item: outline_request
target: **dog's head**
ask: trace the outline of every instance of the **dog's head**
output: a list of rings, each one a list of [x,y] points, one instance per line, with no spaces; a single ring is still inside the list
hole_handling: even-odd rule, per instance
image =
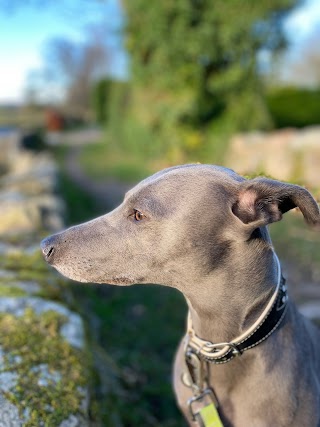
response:
[[[185,165],[164,170],[146,179],[127,193],[122,204],[112,212],[80,225],[75,226],[45,239],[41,244],[45,260],[66,276],[77,281],[129,285],[135,283],[157,283],[174,286],[188,275],[194,277],[208,273],[224,263],[232,256],[233,248],[241,242],[248,242],[259,235],[262,239],[266,239],[265,224],[280,220],[283,213],[298,206],[301,210],[307,222],[314,224],[320,224],[319,209],[315,201],[307,190],[295,185],[282,183],[264,178],[246,180],[230,170],[222,167],[206,165]]]

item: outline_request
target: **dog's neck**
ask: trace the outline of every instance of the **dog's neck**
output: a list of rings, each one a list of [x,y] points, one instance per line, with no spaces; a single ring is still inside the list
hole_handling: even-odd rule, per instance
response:
[[[262,240],[249,242],[236,248],[237,253],[230,261],[230,265],[224,265],[222,270],[217,269],[207,276],[206,280],[201,282],[200,286],[187,286],[184,291],[189,307],[193,326],[196,334],[203,339],[213,342],[223,342],[230,341],[240,335],[257,320],[273,294],[277,283],[277,265],[272,247],[269,242]]]

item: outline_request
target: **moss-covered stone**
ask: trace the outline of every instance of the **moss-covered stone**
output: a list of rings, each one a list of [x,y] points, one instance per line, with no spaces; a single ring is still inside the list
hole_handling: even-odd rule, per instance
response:
[[[10,283],[8,284],[1,283],[1,280],[0,282],[0,297],[5,296],[13,297],[17,297],[26,296],[27,294],[27,292],[21,288],[17,286],[14,285],[10,286]]]
[[[52,310],[37,314],[32,308],[26,308],[23,316],[16,316],[10,313],[0,313],[0,338],[3,362],[0,372],[9,372],[16,373],[17,377],[10,389],[3,392],[5,398],[19,409],[19,413],[24,422],[24,427],[44,426],[57,427],[72,414],[79,415],[85,417],[83,402],[86,398],[86,386],[88,379],[88,358],[84,351],[73,347],[62,337],[61,330],[67,321],[66,317]]]
[[[40,249],[36,250],[35,248],[29,249],[29,251],[25,248],[18,248],[15,250],[13,249],[6,254],[0,255],[0,268],[2,268],[15,271],[26,270],[39,273],[46,274],[48,273],[48,268],[43,259],[41,255]]]
[[[60,277],[57,273],[45,263],[38,247],[31,246],[31,248],[15,247],[11,247],[5,252],[0,255],[0,270],[2,273],[0,276],[0,295],[11,296],[21,296],[31,294],[58,301],[64,300],[64,293],[66,289],[67,282]],[[38,286],[38,290],[34,292],[26,292],[22,289],[18,290],[22,287],[16,284],[17,281],[22,282],[36,282]]]
[[[56,186],[56,167],[47,154],[34,156],[20,149],[9,140],[10,156],[5,156],[3,166],[0,158],[0,169],[7,174],[0,177],[0,220],[0,351],[0,426],[25,427],[87,427],[89,407],[89,371],[91,366],[90,357],[85,348],[84,327],[83,322],[79,315],[67,308],[62,302],[73,302],[67,289],[68,282],[59,277],[57,273],[44,262],[38,243],[51,231],[63,228],[63,203],[54,190]]]

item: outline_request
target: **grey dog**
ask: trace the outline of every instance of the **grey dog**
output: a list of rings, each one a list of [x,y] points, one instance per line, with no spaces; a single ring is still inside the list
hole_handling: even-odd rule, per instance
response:
[[[40,244],[46,260],[66,277],[82,282],[106,283],[125,286],[137,283],[156,283],[176,288],[186,296],[190,315],[189,332],[177,351],[174,370],[174,385],[178,403],[190,426],[214,425],[198,416],[202,405],[208,406],[212,400],[218,411],[222,425],[228,427],[320,427],[320,331],[300,314],[291,300],[287,298],[283,278],[279,279],[279,266],[266,226],[270,223],[280,220],[285,212],[298,206],[307,223],[318,228],[320,224],[319,208],[311,194],[302,187],[265,178],[245,179],[229,169],[217,166],[196,164],[173,167],[162,171],[144,180],[127,193],[122,204],[110,213],[47,238]],[[266,312],[266,308],[276,293],[277,302]],[[242,344],[234,338],[244,336]]]

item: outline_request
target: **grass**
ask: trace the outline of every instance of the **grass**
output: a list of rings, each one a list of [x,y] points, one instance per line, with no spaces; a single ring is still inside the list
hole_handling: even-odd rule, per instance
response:
[[[45,113],[43,109],[35,107],[4,107],[0,106],[0,126],[9,127],[14,127],[26,129],[32,129],[39,128],[43,127],[45,120]]]
[[[101,378],[103,389],[107,389],[107,393],[102,393],[104,403],[101,407],[102,425],[107,426],[112,425],[112,419],[118,419],[121,426],[131,427],[141,425],[146,426],[181,427],[185,425],[176,405],[172,388],[172,365],[176,348],[184,331],[184,326],[186,309],[181,295],[173,290],[153,285],[147,286],[136,285],[126,289],[107,286],[92,286],[74,285],[74,292],[86,312],[88,322],[94,327],[90,317],[93,313],[99,320],[99,332],[98,337],[99,345],[112,361],[111,374],[116,377],[116,386],[109,387],[110,377]]]
[[[176,146],[167,142],[157,140],[149,139],[144,135],[139,135],[136,139],[131,135],[127,137],[123,135],[124,131],[113,134],[112,132],[106,133],[104,140],[94,144],[89,144],[83,147],[80,160],[82,168],[89,177],[98,180],[112,179],[124,182],[135,183],[156,172],[167,167],[174,166],[178,164],[204,162],[217,162],[217,164],[223,164],[224,155],[227,149],[227,143],[228,137],[217,129],[216,133],[208,131],[201,144],[195,149],[189,149]]]
[[[144,178],[153,172],[151,166],[142,161],[137,154],[128,156],[123,154],[120,150],[114,150],[107,141],[97,143],[84,146],[81,155],[81,166],[87,175],[94,179],[101,180],[110,178],[125,182],[136,182]]]
[[[68,147],[62,146],[52,148],[52,152],[57,162],[60,166],[60,171],[59,175],[58,188],[59,193],[66,203],[66,215],[65,222],[70,225],[72,224],[79,223],[98,215],[102,214],[101,209],[96,201],[69,178],[68,174],[65,168],[64,161],[67,154]]]

